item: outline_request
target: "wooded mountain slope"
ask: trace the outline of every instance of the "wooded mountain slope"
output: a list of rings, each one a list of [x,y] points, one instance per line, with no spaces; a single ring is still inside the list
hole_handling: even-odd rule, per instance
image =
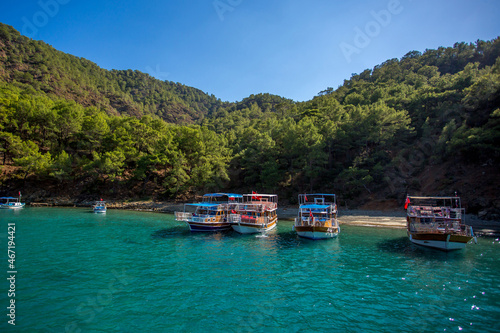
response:
[[[193,194],[209,191],[263,191],[279,193],[281,201],[294,203],[298,194],[307,191],[324,191],[337,193],[341,205],[350,207],[370,204],[372,208],[396,207],[402,203],[406,194],[440,195],[461,195],[468,211],[500,219],[499,168],[500,150],[500,40],[458,43],[451,47],[422,52],[411,51],[400,59],[392,59],[353,76],[336,89],[327,88],[309,101],[297,103],[283,97],[267,94],[252,95],[238,103],[225,103],[196,89],[173,83],[159,81],[137,71],[105,71],[89,61],[64,54],[43,43],[27,39],[5,24],[0,29],[0,146],[4,168],[2,181],[4,193],[22,185],[32,191],[36,184],[44,184],[39,200],[66,192],[73,197],[85,198],[99,196],[123,200],[141,197],[157,199],[184,199]]]
[[[149,75],[136,70],[113,70],[109,71],[101,68],[91,61],[58,51],[42,41],[35,41],[23,36],[10,26],[0,23],[0,79],[14,86],[25,89],[30,88],[50,96],[74,101],[84,106],[94,106],[104,110],[110,115],[127,114],[131,116],[140,117],[144,115],[156,115],[168,122],[175,123],[189,123],[202,119],[211,110],[220,106],[225,105],[220,100],[197,89],[173,82],[157,80]]]

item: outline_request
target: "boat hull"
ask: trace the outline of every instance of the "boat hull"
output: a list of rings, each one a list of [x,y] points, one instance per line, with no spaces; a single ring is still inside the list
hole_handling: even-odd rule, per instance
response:
[[[421,233],[410,233],[409,238],[412,243],[423,246],[429,247],[446,251],[450,251],[463,249],[469,241],[473,239],[473,236],[455,235],[451,234]]]
[[[266,225],[265,224],[243,223],[235,223],[231,225],[233,229],[234,230],[239,233],[244,234],[249,234],[266,232],[271,230],[275,228],[277,224],[276,225],[276,221],[272,221]]]
[[[195,232],[213,232],[230,230],[232,226],[228,223],[224,222],[196,222],[186,221],[190,229],[190,231]]]
[[[307,226],[295,226],[295,230],[300,237],[316,240],[321,239],[325,239],[336,238],[340,232],[339,228],[329,227]]]
[[[20,209],[24,207],[24,203],[22,204],[14,204],[16,205],[8,204],[0,205],[0,209]]]

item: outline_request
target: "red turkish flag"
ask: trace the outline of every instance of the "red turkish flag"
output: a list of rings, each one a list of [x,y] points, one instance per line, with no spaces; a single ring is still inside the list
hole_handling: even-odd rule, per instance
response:
[[[409,197],[407,197],[405,203],[404,209],[407,209],[409,204],[410,204],[410,200]]]

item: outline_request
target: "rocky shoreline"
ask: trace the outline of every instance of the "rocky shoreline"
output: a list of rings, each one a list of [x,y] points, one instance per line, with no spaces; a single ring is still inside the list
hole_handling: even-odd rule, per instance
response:
[[[406,215],[404,211],[388,211],[366,210],[341,210],[339,213],[339,220],[340,224],[372,227],[406,228]],[[182,211],[185,203],[169,202],[137,201],[131,202],[122,202],[106,201],[108,209],[118,209],[139,211],[152,212],[168,213],[172,214],[176,211]],[[475,233],[482,236],[500,236],[500,221],[484,220],[475,215],[466,214],[466,224],[471,225]],[[43,203],[30,203],[29,205],[33,207],[91,207],[95,201],[82,201],[76,202],[72,200],[63,198]],[[278,207],[278,218],[284,220],[292,220],[297,216],[298,208],[293,206],[287,207]]]

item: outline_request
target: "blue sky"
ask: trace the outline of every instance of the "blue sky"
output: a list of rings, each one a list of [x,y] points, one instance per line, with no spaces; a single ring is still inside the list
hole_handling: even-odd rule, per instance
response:
[[[205,0],[165,1],[49,0],[17,2],[3,1],[0,5],[0,22],[11,25],[23,34],[37,40],[42,40],[59,50],[88,59],[106,69],[132,69],[148,73],[160,79],[177,82],[200,89],[225,101],[239,101],[252,94],[263,93],[275,94],[298,101],[309,100],[328,87],[336,88],[354,73],[359,73],[392,58],[400,58],[412,50],[424,51],[442,46],[451,46],[456,42],[474,42],[479,39],[490,40],[500,35],[500,0],[366,0],[352,1],[318,0],[303,1],[293,0],[272,1],[250,0]]]

